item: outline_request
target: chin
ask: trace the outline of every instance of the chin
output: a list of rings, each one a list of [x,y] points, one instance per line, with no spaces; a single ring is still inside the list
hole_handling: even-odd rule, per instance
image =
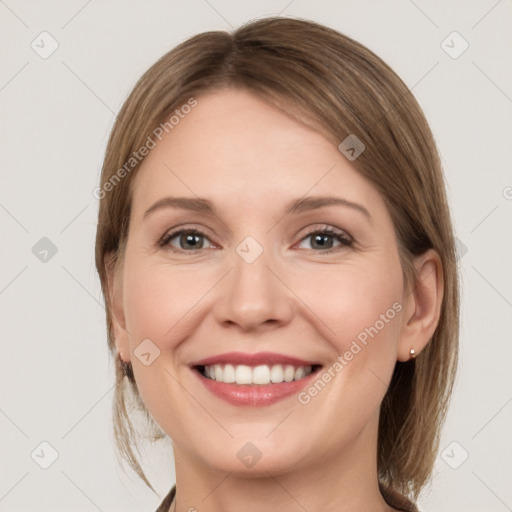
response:
[[[295,442],[289,442],[285,445],[270,441],[264,437],[268,435],[268,431],[260,437],[252,436],[252,441],[248,440],[250,436],[244,436],[243,440],[233,439],[223,445],[220,444],[216,454],[211,448],[207,451],[208,457],[204,460],[204,451],[201,455],[206,464],[216,471],[235,474],[242,478],[268,478],[269,473],[273,476],[288,473],[290,468],[299,469],[305,462],[304,443],[299,440]]]

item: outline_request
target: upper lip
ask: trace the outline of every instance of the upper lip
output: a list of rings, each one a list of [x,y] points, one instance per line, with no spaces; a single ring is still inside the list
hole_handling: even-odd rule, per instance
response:
[[[315,361],[308,361],[294,357],[282,354],[270,352],[261,352],[252,354],[240,352],[230,352],[209,357],[192,363],[189,366],[209,366],[219,364],[245,365],[250,366],[284,364],[296,366],[311,366],[321,364]]]

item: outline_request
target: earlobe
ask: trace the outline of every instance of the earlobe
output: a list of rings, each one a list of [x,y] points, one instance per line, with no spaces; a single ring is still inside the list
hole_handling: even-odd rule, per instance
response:
[[[405,299],[404,318],[398,349],[397,357],[398,361],[407,361],[418,356],[432,338],[439,321],[444,290],[443,272],[441,260],[435,250],[430,249],[414,260],[415,273],[414,282]]]

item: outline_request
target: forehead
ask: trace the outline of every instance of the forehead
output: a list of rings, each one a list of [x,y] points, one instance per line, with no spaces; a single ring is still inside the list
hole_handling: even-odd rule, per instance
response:
[[[166,194],[208,197],[223,203],[231,202],[240,205],[260,205],[264,202],[275,204],[308,194],[340,192],[344,197],[370,202],[378,200],[379,195],[372,185],[356,171],[339,151],[335,143],[324,135],[250,93],[240,89],[228,89],[197,96],[197,106],[167,133],[145,159],[133,181],[133,209],[135,213]]]

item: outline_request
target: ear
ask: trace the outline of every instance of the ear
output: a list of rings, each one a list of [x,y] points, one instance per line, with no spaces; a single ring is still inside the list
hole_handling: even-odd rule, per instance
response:
[[[405,303],[402,328],[397,357],[398,361],[408,361],[410,357],[410,350],[414,349],[416,356],[421,352],[433,336],[439,320],[444,291],[443,270],[441,261],[437,252],[433,248],[414,259],[415,277],[404,301]]]
[[[131,358],[129,344],[128,332],[126,328],[123,300],[123,284],[120,271],[116,273],[116,253],[109,253],[105,258],[105,267],[107,276],[108,296],[110,311],[110,316],[114,333],[116,349],[122,356],[123,361],[130,362]]]

